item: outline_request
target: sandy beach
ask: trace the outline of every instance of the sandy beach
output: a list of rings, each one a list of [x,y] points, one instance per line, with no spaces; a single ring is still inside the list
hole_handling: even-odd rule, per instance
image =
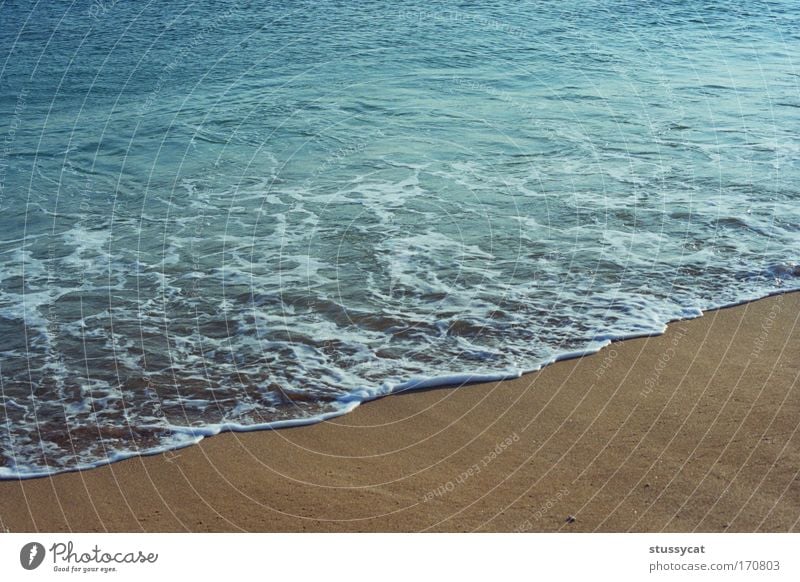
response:
[[[561,362],[516,380],[402,394],[367,403],[349,415],[318,425],[266,432],[223,434],[177,452],[129,460],[88,471],[30,480],[0,482],[0,531],[504,531],[611,531],[736,532],[800,530],[800,360],[800,293],[791,293],[712,312],[695,320],[672,323],[664,335],[618,342],[592,356]]]

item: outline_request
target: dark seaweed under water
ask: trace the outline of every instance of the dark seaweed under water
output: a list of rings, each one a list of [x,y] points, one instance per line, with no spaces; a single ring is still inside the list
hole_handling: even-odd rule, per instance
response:
[[[796,2],[492,2],[491,6],[454,2],[149,2],[0,2],[0,477],[30,476],[95,465],[128,455],[180,446],[217,431],[304,421],[349,410],[363,399],[420,383],[520,374],[569,351],[597,349],[611,338],[660,331],[668,320],[698,315],[700,310],[799,286],[800,10]]]

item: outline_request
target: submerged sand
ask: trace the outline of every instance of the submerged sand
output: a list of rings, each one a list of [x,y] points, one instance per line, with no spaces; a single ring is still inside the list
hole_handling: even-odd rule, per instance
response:
[[[712,312],[696,320],[673,323],[664,335],[615,343],[593,356],[561,362],[516,380],[400,394],[365,404],[347,416],[315,425],[281,430],[220,435],[181,451],[124,461],[96,469],[39,479],[0,482],[0,531],[764,531],[800,531],[800,326],[800,293],[791,293]]]

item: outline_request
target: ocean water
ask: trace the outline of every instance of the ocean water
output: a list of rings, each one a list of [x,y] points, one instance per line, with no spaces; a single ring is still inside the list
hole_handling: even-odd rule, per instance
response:
[[[661,332],[668,321],[701,315],[702,310],[800,287],[800,6],[795,0],[758,1],[358,2],[52,0],[0,3],[0,477],[27,477],[89,467],[121,458],[188,445],[222,430],[245,430],[312,422],[349,411],[368,398],[417,387],[520,375],[566,355],[597,350],[612,339]]]

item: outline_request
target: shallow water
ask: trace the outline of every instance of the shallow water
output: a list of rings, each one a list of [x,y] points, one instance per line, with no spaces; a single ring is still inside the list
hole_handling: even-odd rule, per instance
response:
[[[513,377],[569,353],[596,350],[613,338],[660,332],[669,320],[699,315],[702,310],[800,286],[800,167],[800,10],[795,2],[563,2],[555,6],[505,1],[485,7],[462,3],[303,2],[280,8],[273,2],[130,3],[109,1],[0,4],[0,360],[0,477],[32,476],[94,465],[135,454],[182,446],[214,432],[305,422],[350,410],[362,400],[400,389],[478,378]]]

